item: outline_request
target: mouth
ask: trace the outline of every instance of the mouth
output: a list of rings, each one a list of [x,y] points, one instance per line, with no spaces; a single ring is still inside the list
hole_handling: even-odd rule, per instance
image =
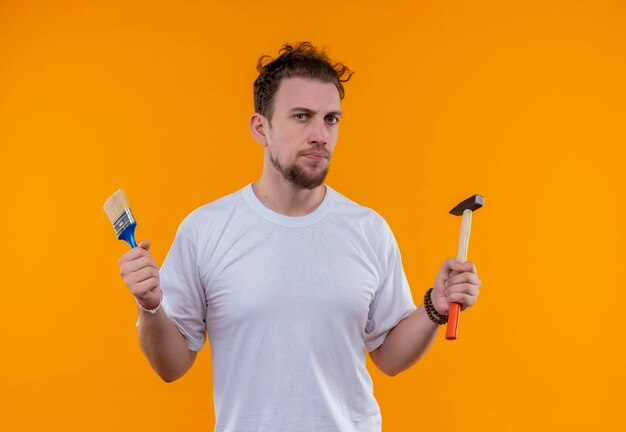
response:
[[[309,159],[319,161],[321,160],[328,159],[328,158],[325,154],[317,152],[313,152],[314,153],[312,153],[305,154],[301,155]]]

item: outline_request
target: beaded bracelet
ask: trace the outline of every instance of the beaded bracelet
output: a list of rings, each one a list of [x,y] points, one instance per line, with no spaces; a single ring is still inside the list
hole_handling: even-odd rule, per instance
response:
[[[448,321],[448,316],[446,315],[439,314],[434,307],[432,303],[431,297],[430,295],[433,289],[434,288],[430,288],[424,295],[424,303],[425,309],[429,317],[435,324],[442,325],[446,324]]]

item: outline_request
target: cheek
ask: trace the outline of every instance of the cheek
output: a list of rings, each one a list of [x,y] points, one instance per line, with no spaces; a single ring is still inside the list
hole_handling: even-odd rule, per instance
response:
[[[297,148],[294,146],[290,146],[288,141],[285,140],[280,137],[276,136],[270,144],[269,149],[274,159],[278,160],[282,164],[290,163],[292,161],[296,159]]]
[[[331,154],[334,150],[336,146],[338,138],[338,135],[336,131],[331,135],[329,135],[328,144],[328,148],[331,152]]]

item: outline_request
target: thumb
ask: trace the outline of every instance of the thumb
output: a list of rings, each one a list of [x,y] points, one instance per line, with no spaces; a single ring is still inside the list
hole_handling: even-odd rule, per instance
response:
[[[137,245],[137,246],[143,248],[141,249],[149,250],[151,244],[149,240],[141,240]]]

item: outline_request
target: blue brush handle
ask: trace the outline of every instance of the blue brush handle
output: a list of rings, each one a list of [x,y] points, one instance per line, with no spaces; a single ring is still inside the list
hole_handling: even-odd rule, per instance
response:
[[[132,222],[119,236],[118,239],[127,241],[131,247],[131,248],[135,248],[137,246],[135,240],[134,233],[136,225],[136,222]]]

